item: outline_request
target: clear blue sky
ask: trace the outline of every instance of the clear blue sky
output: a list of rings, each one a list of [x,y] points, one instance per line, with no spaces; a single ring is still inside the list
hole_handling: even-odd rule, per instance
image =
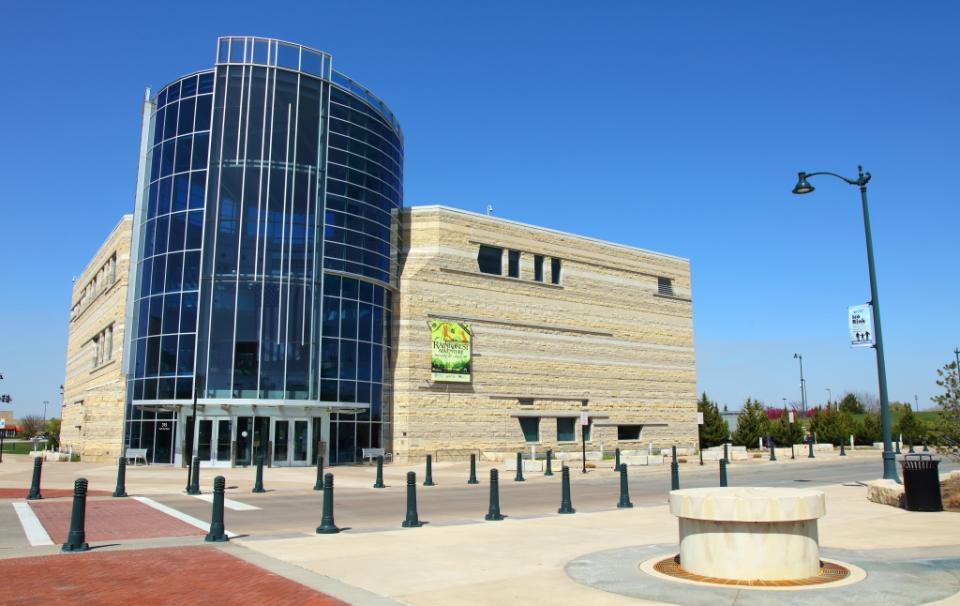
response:
[[[795,351],[802,354],[811,404],[847,390],[877,392],[874,353],[847,347],[846,307],[870,298],[858,190],[822,177],[809,197],[790,195],[798,170],[830,170],[854,176],[858,162],[874,174],[870,192],[891,398],[929,403],[937,370],[960,344],[957,176],[960,158],[960,3],[953,2],[622,2],[618,3],[274,2],[233,2],[13,3],[0,23],[0,65],[4,74],[0,105],[0,285],[0,392],[13,394],[15,414],[58,412],[72,277],[78,273],[122,214],[132,211],[142,91],[212,64],[218,34],[262,35],[295,41],[333,53],[335,66],[382,95],[399,117],[406,133],[406,205],[441,203],[478,211],[490,203],[497,215],[687,257],[692,265],[698,388],[734,409],[749,395],[773,405],[800,397]]]

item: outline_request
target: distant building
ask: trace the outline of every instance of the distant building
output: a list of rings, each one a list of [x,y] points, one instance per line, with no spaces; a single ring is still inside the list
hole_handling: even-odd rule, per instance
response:
[[[122,452],[126,379],[122,365],[132,222],[132,215],[125,215],[115,227],[74,283],[69,323],[60,439],[62,450],[72,449],[85,460],[100,461],[115,460]]]

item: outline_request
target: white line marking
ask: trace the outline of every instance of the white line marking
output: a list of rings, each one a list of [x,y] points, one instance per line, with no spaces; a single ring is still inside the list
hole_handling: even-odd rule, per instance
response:
[[[144,504],[193,526],[205,531],[209,531],[210,525],[199,519],[162,504],[154,500],[147,497],[143,497],[135,496],[134,499]],[[233,537],[237,536],[235,533],[228,531],[226,533],[228,537]]]
[[[27,538],[32,546],[45,546],[54,544],[50,537],[35,514],[27,502],[16,502],[12,504],[18,516]]]
[[[236,511],[248,511],[259,510],[262,508],[227,498],[224,498],[224,507]],[[190,495],[212,504],[213,499],[213,495],[209,494],[201,494],[199,495]]]

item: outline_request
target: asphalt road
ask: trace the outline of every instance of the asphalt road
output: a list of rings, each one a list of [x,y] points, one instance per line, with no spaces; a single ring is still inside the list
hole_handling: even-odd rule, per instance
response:
[[[259,495],[228,489],[227,498],[262,508],[254,511],[225,510],[226,525],[229,530],[255,538],[273,538],[313,532],[321,520],[322,492],[315,492],[307,485],[301,490],[287,487],[271,491],[268,478],[265,483],[269,492]],[[882,472],[879,457],[808,462],[800,460],[778,465],[734,464],[728,467],[729,486],[809,487],[830,484],[850,484],[878,478]],[[396,482],[384,489],[335,488],[335,519],[338,526],[354,532],[374,532],[399,528],[406,512],[406,487]],[[441,478],[435,487],[416,486],[420,520],[437,525],[482,523],[489,501],[488,477],[481,473],[479,485],[466,485],[466,479]],[[500,484],[500,503],[503,514],[515,518],[528,518],[555,515],[560,503],[560,473],[548,479],[539,473],[526,472],[527,482],[513,482],[514,472],[502,472]],[[585,475],[571,468],[572,502],[579,513],[615,509],[619,496],[619,480],[617,474],[592,471]],[[648,468],[630,473],[630,496],[635,507],[663,505],[671,486],[669,464],[660,468]],[[681,488],[718,486],[717,463],[707,463],[704,467],[681,465]],[[152,498],[202,520],[209,520],[211,504],[185,495],[165,495]],[[945,459],[941,464],[941,472],[958,467]]]

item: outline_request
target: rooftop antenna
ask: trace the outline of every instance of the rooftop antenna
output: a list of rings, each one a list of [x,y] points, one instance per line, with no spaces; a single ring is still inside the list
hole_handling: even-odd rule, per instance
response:
[[[493,214],[494,209],[492,205],[488,204],[487,206],[486,204],[486,213],[488,216],[492,216]]]

